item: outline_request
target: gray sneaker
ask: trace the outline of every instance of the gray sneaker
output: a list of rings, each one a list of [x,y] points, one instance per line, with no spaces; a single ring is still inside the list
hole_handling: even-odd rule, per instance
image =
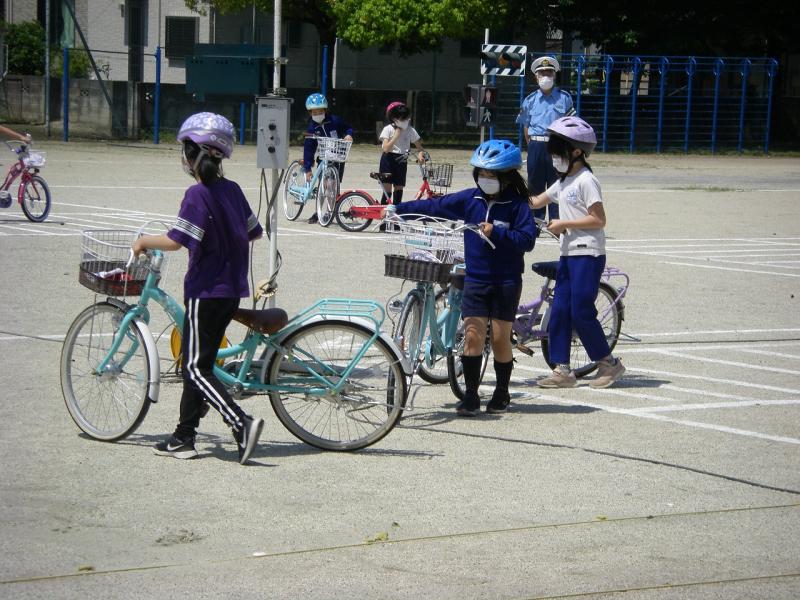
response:
[[[264,420],[260,418],[253,418],[245,416],[242,430],[233,432],[233,436],[237,444],[240,465],[246,463],[255,448],[264,425]]]
[[[598,365],[597,376],[588,384],[592,389],[599,389],[608,388],[621,378],[626,369],[618,357],[613,364],[605,361],[599,361]]]
[[[551,375],[537,381],[537,386],[544,388],[572,388],[577,385],[577,381],[576,377],[572,371],[566,374],[557,369],[556,368]]]

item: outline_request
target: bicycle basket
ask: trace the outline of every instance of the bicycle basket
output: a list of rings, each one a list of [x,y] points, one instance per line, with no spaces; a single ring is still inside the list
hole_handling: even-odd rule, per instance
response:
[[[428,163],[427,167],[427,173],[429,185],[434,188],[447,188],[451,186],[452,182],[453,168],[453,164],[444,164]]]
[[[318,143],[318,147],[317,154],[319,159],[335,162],[346,162],[352,143],[352,141],[335,138],[323,137],[318,136],[316,139]]]
[[[29,151],[26,156],[22,157],[23,163],[26,167],[35,167],[37,168],[44,167],[46,160],[46,152],[38,152]]]
[[[417,281],[448,283],[449,274],[455,262],[461,262],[463,255],[463,231],[453,229],[454,224],[448,221],[426,219],[424,220],[405,221],[397,222],[393,221],[387,222],[385,257],[385,276]]]
[[[148,271],[148,266],[135,263],[126,268],[132,244],[137,236],[137,232],[132,230],[89,230],[82,232],[81,255],[79,273],[79,283],[95,292],[112,296],[133,296],[141,294]]]

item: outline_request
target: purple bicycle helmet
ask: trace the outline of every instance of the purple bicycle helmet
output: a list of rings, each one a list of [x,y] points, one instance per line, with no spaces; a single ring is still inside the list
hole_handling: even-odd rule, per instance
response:
[[[597,143],[597,139],[593,128],[585,121],[578,117],[572,116],[566,116],[558,119],[549,125],[548,129],[549,133],[568,141],[575,147],[583,151],[584,155],[588,157],[595,147]]]
[[[176,139],[180,142],[189,139],[211,155],[220,158],[230,158],[233,151],[235,136],[234,126],[228,119],[221,115],[208,112],[202,112],[189,116],[181,126]]]

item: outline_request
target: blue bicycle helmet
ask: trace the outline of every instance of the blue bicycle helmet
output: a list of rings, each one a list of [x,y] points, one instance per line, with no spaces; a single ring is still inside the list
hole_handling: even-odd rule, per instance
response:
[[[305,104],[306,110],[319,109],[328,109],[328,103],[326,98],[323,94],[319,93],[313,93],[307,97]]]
[[[519,169],[522,165],[522,156],[517,146],[508,140],[496,139],[498,140],[489,140],[481,144],[475,151],[470,161],[471,165],[477,168],[489,170],[504,171],[508,170]]]

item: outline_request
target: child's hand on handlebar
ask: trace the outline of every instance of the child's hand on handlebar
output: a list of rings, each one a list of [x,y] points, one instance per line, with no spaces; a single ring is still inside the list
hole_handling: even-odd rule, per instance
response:
[[[380,213],[381,220],[391,219],[396,213],[396,209],[394,205],[390,204],[383,207]]]
[[[493,230],[493,224],[488,222],[483,222],[479,224],[479,226],[481,232],[486,238],[490,238],[491,234]]]
[[[565,221],[560,219],[553,219],[547,223],[547,230],[554,235],[558,236],[566,230]]]

